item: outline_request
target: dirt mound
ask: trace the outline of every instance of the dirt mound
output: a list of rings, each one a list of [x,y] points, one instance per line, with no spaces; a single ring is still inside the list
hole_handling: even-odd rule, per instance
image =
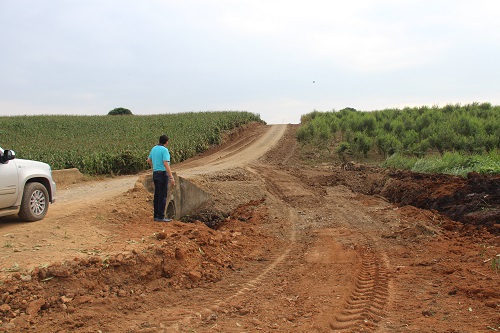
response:
[[[348,168],[334,167],[330,176],[319,175],[312,180],[323,186],[332,186],[343,185],[355,192],[370,195],[381,196],[391,202],[401,206],[411,205],[419,208],[436,211],[464,224],[485,228],[494,233],[500,233],[500,176],[471,173],[465,178],[442,174],[426,174],[407,171],[400,171],[383,169],[367,165],[356,165],[356,168]],[[324,166],[323,169],[331,167]]]
[[[348,187],[354,192],[369,195],[375,195],[380,194],[382,188],[383,188],[390,178],[388,170],[366,165],[356,167],[356,169],[346,170],[340,167],[323,166],[318,170],[323,171],[324,169],[331,170],[328,175],[325,176],[323,172],[312,178],[313,182],[317,182],[320,186],[335,186],[342,185]],[[303,172],[304,175],[307,174]]]
[[[140,298],[150,293],[172,289],[190,289],[219,281],[229,274],[234,273],[242,259],[263,252],[274,242],[269,237],[258,232],[256,227],[265,221],[267,214],[264,200],[250,202],[246,205],[241,205],[228,217],[217,224],[217,230],[209,228],[206,224],[199,221],[188,223],[177,222],[162,224],[162,228],[138,242],[133,240],[134,249],[103,257],[96,255],[85,258],[76,258],[42,267],[37,267],[30,273],[14,273],[0,284],[0,322],[9,323],[2,327],[8,330],[15,327],[19,331],[44,322],[45,318],[38,315],[49,314],[53,318],[63,317],[74,313],[75,309],[85,304],[94,304],[96,312],[103,310],[96,305],[102,305],[103,300],[119,302],[119,299]],[[71,330],[85,325],[81,321],[65,320],[60,329]],[[123,224],[123,229],[133,229],[140,220],[134,219]],[[129,197],[129,207],[134,207],[132,201],[138,190],[134,190],[134,195]],[[124,220],[118,216],[116,220]],[[142,222],[150,224],[149,220]]]
[[[406,171],[397,171],[389,174],[390,178],[379,193],[392,202],[404,205],[412,205],[423,209],[435,210],[448,216],[456,221],[477,226],[483,226],[493,232],[500,232],[500,176],[482,175],[471,173],[466,179],[442,174],[425,174]]]

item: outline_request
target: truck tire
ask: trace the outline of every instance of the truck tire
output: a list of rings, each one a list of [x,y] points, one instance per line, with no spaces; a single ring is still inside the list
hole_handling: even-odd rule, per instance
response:
[[[49,199],[48,192],[44,185],[40,183],[36,182],[28,183],[25,186],[20,209],[18,215],[22,220],[30,222],[36,221],[40,220],[44,218],[47,212],[49,203]]]

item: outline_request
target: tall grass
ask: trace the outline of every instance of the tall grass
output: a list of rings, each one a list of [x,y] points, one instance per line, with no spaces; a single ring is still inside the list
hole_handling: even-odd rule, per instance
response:
[[[83,173],[92,175],[107,174],[125,174],[147,169],[146,158],[152,146],[156,144],[161,133],[170,136],[169,147],[173,163],[177,163],[204,151],[213,145],[220,144],[223,132],[254,121],[262,122],[259,115],[246,112],[225,112],[197,112],[142,116],[138,115],[130,116],[28,116],[0,117],[0,146],[5,149],[14,149],[18,158],[39,160],[50,164],[53,169],[78,168]]]
[[[486,154],[477,154],[471,155],[459,152],[447,152],[442,156],[437,155],[420,158],[411,158],[396,154],[388,158],[383,164],[383,166],[401,169],[409,169],[415,172],[430,173],[442,173],[465,177],[470,172],[476,172],[486,174],[500,174],[500,154],[497,150]]]

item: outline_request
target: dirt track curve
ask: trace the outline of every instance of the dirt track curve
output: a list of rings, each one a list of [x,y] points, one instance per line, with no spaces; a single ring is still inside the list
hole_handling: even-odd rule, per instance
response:
[[[358,166],[348,171],[332,165],[306,166],[299,161],[294,125],[254,125],[236,134],[223,146],[203,155],[173,166],[174,171],[212,194],[212,200],[184,222],[156,223],[152,221],[151,196],[141,185],[141,179],[149,174],[59,187],[59,199],[42,222],[27,224],[3,218],[0,225],[3,244],[0,251],[3,282],[0,286],[0,332],[388,332],[500,332],[500,307],[499,272],[491,265],[500,251],[498,234],[453,221],[436,211],[391,203],[381,194],[395,194],[391,172]]]

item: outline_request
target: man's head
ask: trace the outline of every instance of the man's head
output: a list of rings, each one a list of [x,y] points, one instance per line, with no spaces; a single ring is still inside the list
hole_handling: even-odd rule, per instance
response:
[[[159,144],[163,145],[167,143],[168,143],[169,139],[170,138],[166,135],[161,135],[159,139]]]

